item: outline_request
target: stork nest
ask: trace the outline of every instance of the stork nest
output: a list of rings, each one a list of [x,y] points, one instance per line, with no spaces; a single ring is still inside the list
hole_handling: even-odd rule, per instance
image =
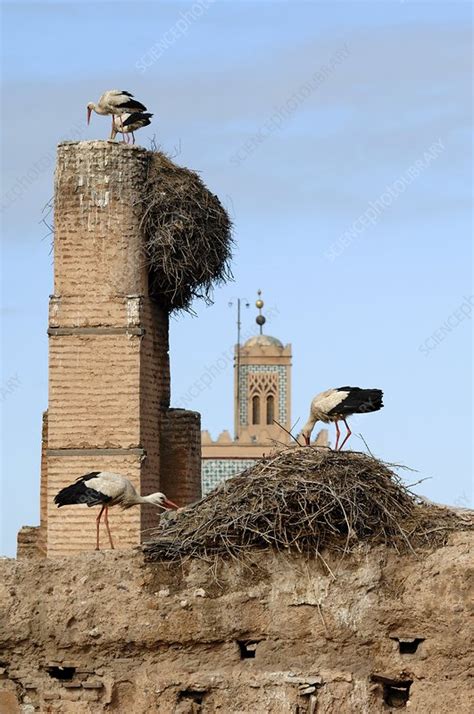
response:
[[[407,488],[390,466],[361,452],[337,452],[326,449],[291,447],[268,459],[263,459],[254,466],[221,484],[201,501],[179,512],[167,513],[160,526],[152,535],[152,541],[144,546],[146,558],[151,561],[184,559],[188,557],[239,556],[255,549],[273,549],[299,552],[315,555],[326,549],[349,552],[362,541],[389,545],[400,552],[424,546],[436,547],[444,543],[450,530],[474,527],[472,515],[463,515],[447,508],[424,502]]]
[[[152,152],[150,156],[147,181],[137,201],[142,211],[141,227],[144,232],[146,245],[146,257],[150,279],[150,294],[168,310],[189,309],[192,300],[198,297],[210,302],[213,285],[223,283],[232,278],[230,266],[233,244],[230,218],[217,197],[208,190],[196,172],[176,166],[163,152]]]

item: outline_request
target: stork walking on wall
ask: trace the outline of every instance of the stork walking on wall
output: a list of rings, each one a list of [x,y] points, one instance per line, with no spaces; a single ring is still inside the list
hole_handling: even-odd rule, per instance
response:
[[[310,444],[311,433],[317,421],[328,423],[334,422],[336,429],[336,439],[335,450],[341,450],[352,433],[346,419],[353,414],[378,411],[383,407],[382,399],[384,393],[379,389],[363,389],[356,387],[345,386],[324,391],[313,398],[311,405],[309,418],[300,433],[304,438],[306,445]],[[344,440],[339,447],[340,431],[338,421],[343,421],[347,430]]]
[[[132,94],[127,91],[114,89],[106,91],[100,98],[97,103],[90,102],[87,106],[87,123],[89,124],[92,111],[100,115],[112,115],[112,130],[110,139],[114,139],[114,121],[115,115],[121,115],[128,112],[146,112],[147,108],[140,102],[135,99]],[[120,128],[123,129],[123,123]]]
[[[117,505],[123,509],[127,509],[135,505],[144,504],[150,504],[166,509],[178,509],[177,505],[170,500],[163,493],[158,492],[145,496],[140,496],[130,481],[120,474],[105,471],[101,472],[91,472],[80,477],[72,484],[59,491],[53,501],[59,506],[85,504],[89,507],[101,504],[101,509],[96,520],[96,550],[100,550],[99,541],[99,531],[101,517],[103,513],[111,548],[114,548],[108,520],[108,508]]]

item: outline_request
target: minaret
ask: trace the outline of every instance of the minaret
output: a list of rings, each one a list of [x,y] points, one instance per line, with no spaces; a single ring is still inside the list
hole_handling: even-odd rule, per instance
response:
[[[234,402],[235,408],[235,438],[241,443],[250,443],[269,446],[274,441],[288,443],[290,438],[287,432],[291,430],[291,345],[284,346],[277,338],[262,333],[266,320],[262,311],[264,304],[260,290],[255,304],[258,310],[256,321],[260,333],[249,339],[241,346],[236,345]]]

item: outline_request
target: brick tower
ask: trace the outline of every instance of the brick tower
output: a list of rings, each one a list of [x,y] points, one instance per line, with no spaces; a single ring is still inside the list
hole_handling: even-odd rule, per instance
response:
[[[43,433],[41,520],[38,544],[44,555],[58,556],[94,549],[94,521],[98,510],[80,506],[57,509],[52,500],[57,491],[88,471],[110,470],[127,476],[143,495],[162,489],[181,505],[200,497],[200,417],[194,412],[170,409],[170,378],[168,348],[168,312],[150,297],[140,213],[136,198],[145,182],[150,153],[143,148],[98,141],[94,142],[65,142],[59,146],[55,192],[54,291],[50,299],[49,324],[49,407]],[[157,524],[158,509],[148,505],[123,511],[116,507],[110,515],[117,548],[135,546],[147,538],[146,530]]]

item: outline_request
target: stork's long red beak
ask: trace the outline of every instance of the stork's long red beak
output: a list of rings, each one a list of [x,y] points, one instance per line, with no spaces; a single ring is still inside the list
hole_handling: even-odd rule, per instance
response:
[[[91,114],[92,110],[91,108],[87,107],[87,123],[89,126]]]
[[[179,509],[179,506],[170,500],[166,498],[163,502],[163,505],[167,508]]]

